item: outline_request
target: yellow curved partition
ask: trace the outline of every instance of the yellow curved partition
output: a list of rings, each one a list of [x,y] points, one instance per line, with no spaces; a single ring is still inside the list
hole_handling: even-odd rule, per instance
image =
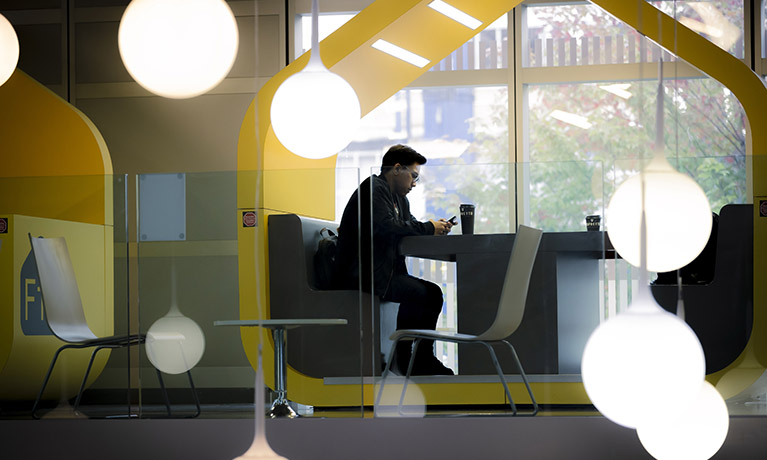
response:
[[[715,383],[728,376],[726,385],[717,387],[725,398],[733,396],[746,389],[762,375],[767,367],[767,284],[763,282],[767,277],[767,218],[759,218],[758,201],[767,199],[767,141],[767,130],[762,128],[767,120],[767,89],[762,79],[738,59],[643,1],[603,0],[591,0],[598,5],[727,87],[739,100],[745,112],[748,123],[747,149],[754,157],[752,175],[754,212],[753,271],[754,280],[753,305],[753,324],[750,338],[746,348],[738,359],[724,369],[707,377]]]
[[[113,287],[113,222],[112,167],[108,150],[100,133],[84,114],[21,71],[17,69],[10,79],[0,87],[0,163],[0,319],[0,399],[30,399],[35,397],[54,352],[63,343],[52,335],[44,320],[42,302],[27,235],[53,237],[66,237],[75,270],[88,323],[96,335],[112,335],[114,330]],[[89,350],[70,350],[63,354],[46,392],[46,397],[70,397],[76,393],[90,354]],[[92,381],[97,377],[106,363],[109,353],[103,353],[94,365]]]
[[[377,0],[321,43],[321,55],[326,66],[349,81],[359,96],[363,115],[406,86],[493,21],[519,4],[517,0],[453,0],[451,4],[482,21],[483,25],[474,32],[429,9],[430,0]],[[248,111],[241,128],[238,149],[238,206],[242,211],[255,210],[259,213],[258,227],[240,228],[239,243],[240,314],[242,319],[258,318],[259,305],[268,306],[268,259],[265,220],[269,212],[290,212],[333,220],[334,180],[335,157],[322,160],[308,160],[293,155],[278,142],[270,128],[269,111],[274,92],[286,78],[302,69],[308,61],[308,55],[303,55],[272,78],[260,91]],[[728,87],[742,103],[748,118],[755,126],[767,119],[767,91],[759,78],[743,63],[641,0],[594,0],[595,3]],[[320,379],[309,378],[290,369],[288,378],[291,398],[308,404],[344,406],[361,403],[357,385],[324,385]],[[465,395],[472,394],[472,403],[501,403],[505,400],[500,385],[472,384],[426,385],[423,390],[429,404],[454,403],[465,400]],[[767,362],[767,306],[767,287],[754,282],[754,329],[749,346],[763,365]],[[543,403],[589,403],[581,383],[556,382],[536,385],[536,398]],[[419,69],[373,49],[370,45],[380,38],[402,46],[428,59],[431,63]],[[754,196],[767,195],[767,164],[755,161],[753,174]],[[766,254],[767,219],[755,219],[754,254]],[[764,155],[767,149],[767,131],[750,129],[750,145],[754,155]],[[242,338],[249,360],[256,363],[256,332],[243,329]],[[754,257],[754,281],[764,278],[767,271],[767,259]],[[365,384],[361,400],[366,406],[372,403],[372,387]],[[527,396],[520,383],[512,386],[513,396],[524,402]],[[271,363],[271,349],[266,349],[264,363]],[[270,369],[265,369],[267,378],[272,374]]]

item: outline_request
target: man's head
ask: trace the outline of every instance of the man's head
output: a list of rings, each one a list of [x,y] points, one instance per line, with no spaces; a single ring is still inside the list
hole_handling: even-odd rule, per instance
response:
[[[382,160],[381,169],[382,174],[389,184],[391,191],[401,196],[405,196],[415,185],[418,179],[420,172],[420,166],[427,162],[425,157],[408,146],[398,144],[389,148]]]

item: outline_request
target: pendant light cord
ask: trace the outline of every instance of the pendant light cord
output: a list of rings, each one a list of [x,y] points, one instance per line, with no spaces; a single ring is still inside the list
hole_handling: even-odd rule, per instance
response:
[[[312,7],[311,16],[312,22],[311,41],[310,58],[304,70],[315,68],[327,69],[321,59],[320,55],[318,23],[319,0],[312,0]]]

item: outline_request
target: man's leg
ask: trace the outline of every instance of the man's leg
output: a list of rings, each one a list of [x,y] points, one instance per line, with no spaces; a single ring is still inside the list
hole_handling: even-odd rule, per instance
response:
[[[391,280],[389,293],[383,299],[400,303],[397,318],[397,329],[424,329],[435,330],[439,315],[442,309],[443,299],[441,288],[434,283],[405,274],[395,274]],[[452,371],[442,365],[434,355],[432,340],[422,340],[419,345],[413,371],[413,375],[452,375]],[[396,352],[398,368],[404,373],[411,354],[412,342],[399,342]]]

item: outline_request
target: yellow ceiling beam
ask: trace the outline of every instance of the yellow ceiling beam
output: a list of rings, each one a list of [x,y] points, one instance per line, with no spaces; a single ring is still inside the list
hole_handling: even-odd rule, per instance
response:
[[[365,115],[426,71],[485,27],[517,5],[522,0],[482,1],[455,0],[451,3],[484,23],[479,29],[472,30],[427,7],[431,0],[377,0],[320,43],[320,53],[325,66],[345,78],[355,89],[360,100],[362,114]],[[270,126],[269,111],[274,94],[283,81],[303,68],[308,61],[309,53],[305,53],[282,70],[262,87],[249,112],[258,108],[258,142],[253,128],[255,120],[252,116],[243,123],[238,152],[238,170],[276,169],[335,168],[335,157],[322,160],[306,160],[287,151],[274,136]],[[429,59],[430,63],[421,69],[370,47],[379,37]]]

